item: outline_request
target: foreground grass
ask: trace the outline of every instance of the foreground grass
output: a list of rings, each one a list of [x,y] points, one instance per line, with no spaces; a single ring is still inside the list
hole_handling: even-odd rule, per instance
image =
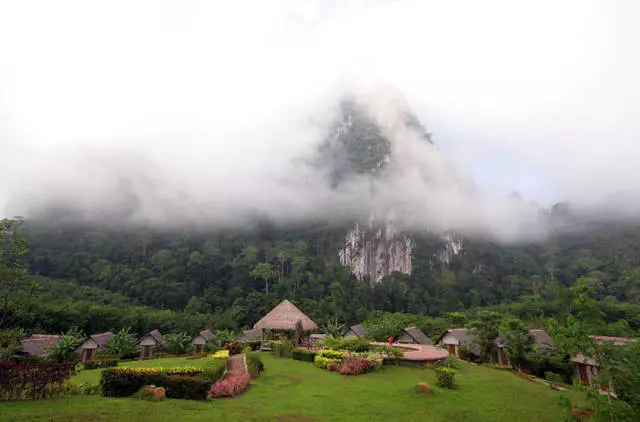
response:
[[[477,366],[466,365],[458,371],[457,378],[460,389],[451,391],[434,388],[435,394],[425,397],[415,393],[415,384],[423,380],[435,386],[435,378],[432,371],[406,367],[386,367],[380,372],[354,377],[347,377],[317,369],[312,364],[264,355],[266,371],[242,397],[206,402],[168,400],[154,403],[128,399],[107,399],[99,397],[77,397],[35,402],[17,402],[0,404],[0,419],[8,421],[126,421],[286,421],[290,422],[339,421],[469,421],[557,421],[559,416],[557,405],[558,398],[564,394],[581,403],[581,395],[574,392],[559,392],[519,378],[510,373]],[[169,359],[163,359],[150,366],[170,366]],[[186,366],[201,361],[187,361]]]

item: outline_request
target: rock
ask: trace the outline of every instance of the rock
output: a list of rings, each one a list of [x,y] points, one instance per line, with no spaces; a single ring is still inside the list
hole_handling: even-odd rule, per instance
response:
[[[419,382],[416,386],[418,393],[425,395],[430,395],[434,392],[433,391],[428,383],[424,382]]]
[[[137,397],[142,400],[147,400],[152,401],[163,400],[165,397],[165,388],[161,387],[157,387],[150,385],[152,386],[145,386],[138,392]]]

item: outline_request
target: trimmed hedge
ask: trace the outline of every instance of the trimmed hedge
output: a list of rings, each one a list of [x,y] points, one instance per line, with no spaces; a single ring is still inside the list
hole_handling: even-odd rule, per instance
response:
[[[220,363],[216,367],[204,368],[186,367],[164,368],[111,368],[103,370],[100,384],[103,397],[127,397],[132,395],[148,384],[167,388],[167,397],[200,400],[205,399],[210,387],[222,377],[226,368],[226,360],[215,360]]]
[[[57,398],[66,390],[68,380],[75,372],[75,364],[71,363],[46,363],[34,364],[12,363],[4,363],[0,362],[0,401],[9,400],[32,400],[50,398]]]
[[[86,370],[97,369],[102,368],[117,367],[120,359],[114,358],[110,359],[99,359],[89,360],[83,363],[83,368]]]
[[[171,375],[172,376],[167,376],[165,385],[166,391],[166,397],[169,398],[187,399],[194,400],[206,400],[209,390],[214,383],[214,381],[210,379],[197,376]]]
[[[334,359],[325,357],[318,355],[314,357],[314,365],[319,368],[324,369],[328,369],[329,365],[332,363],[339,365],[342,361],[342,359]]]
[[[296,360],[304,361],[309,362],[314,362],[314,359],[317,354],[315,351],[299,349],[295,349],[293,352],[293,359]]]
[[[318,356],[326,358],[333,359],[341,361],[342,360],[344,356],[344,352],[343,351],[335,350],[322,350],[318,352],[317,356]]]

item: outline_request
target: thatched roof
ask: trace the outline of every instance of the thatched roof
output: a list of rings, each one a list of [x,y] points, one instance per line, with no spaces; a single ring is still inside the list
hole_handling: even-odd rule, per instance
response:
[[[262,339],[262,335],[263,333],[262,329],[254,329],[250,330],[243,330],[238,339],[239,342],[255,341],[260,340]]]
[[[345,336],[366,337],[367,335],[366,329],[360,324],[352,326],[351,326],[349,330],[345,334]]]
[[[254,329],[261,329],[284,330],[294,331],[296,328],[297,321],[301,321],[303,330],[308,331],[318,329],[318,325],[288,300],[284,300],[259,321],[254,325]]]
[[[404,332],[412,338],[413,338],[416,343],[418,344],[431,345],[433,344],[431,340],[418,328],[414,326],[404,328]]]

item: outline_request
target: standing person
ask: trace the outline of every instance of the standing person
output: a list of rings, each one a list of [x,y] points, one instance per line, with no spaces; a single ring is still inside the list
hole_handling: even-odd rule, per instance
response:
[[[389,347],[390,346],[392,346],[393,342],[393,337],[389,337],[388,340]]]

